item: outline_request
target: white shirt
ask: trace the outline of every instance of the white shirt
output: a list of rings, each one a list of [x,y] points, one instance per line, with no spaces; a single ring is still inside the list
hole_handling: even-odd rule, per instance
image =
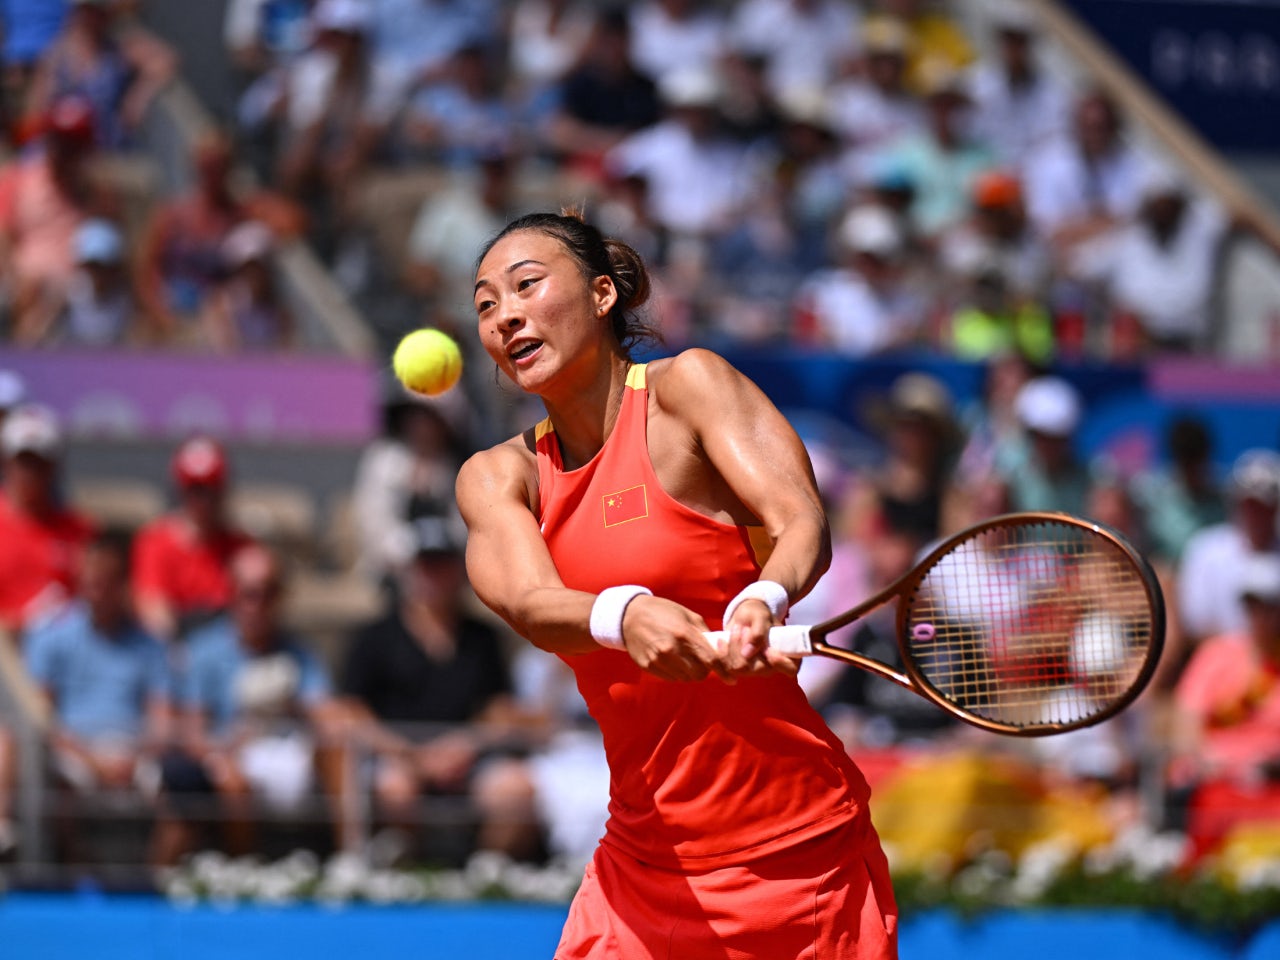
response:
[[[974,102],[973,114],[974,134],[993,148],[1002,162],[1014,168],[1020,168],[1032,151],[1065,132],[1069,125],[1070,98],[1067,90],[1043,73],[1037,76],[1029,86],[1015,88],[1011,86],[1006,72],[996,63],[978,65],[972,72],[970,89]]]
[[[1114,307],[1137,314],[1147,332],[1158,338],[1181,337],[1199,338],[1208,333],[1208,315],[1213,288],[1217,250],[1228,223],[1220,207],[1208,201],[1191,201],[1185,211],[1177,232],[1166,245],[1159,245],[1150,229],[1138,220],[1080,250],[1076,272],[1106,282]]]
[[[1239,596],[1239,585],[1246,559],[1254,552],[1241,531],[1230,521],[1202,528],[1187,541],[1177,573],[1177,592],[1183,629],[1192,638],[1205,638],[1225,633],[1241,633],[1248,627],[1245,612]],[[1272,549],[1280,552],[1280,544]]]
[[[721,229],[746,198],[749,179],[745,152],[739,146],[725,139],[696,140],[684,124],[671,119],[640,131],[618,144],[606,157],[606,167],[618,175],[642,175],[648,180],[650,215],[662,226],[679,233],[701,234]]]
[[[798,297],[811,311],[824,340],[843,354],[850,356],[864,356],[885,350],[912,337],[919,327],[923,314],[921,299],[898,287],[886,292],[875,291],[856,270],[836,268],[815,273],[804,283]]]
[[[734,7],[729,32],[729,42],[736,49],[746,53],[763,54],[767,59],[767,76],[770,89],[776,97],[788,92],[820,90],[828,86],[836,76],[841,63],[856,53],[861,21],[860,12],[851,4],[820,0],[802,7],[793,0],[748,0]]]
[[[703,11],[680,19],[671,18],[660,3],[650,2],[630,9],[631,54],[634,64],[656,81],[671,72],[699,65],[714,65],[722,56],[725,39],[725,23],[719,15]]]
[[[1090,171],[1073,137],[1064,136],[1053,139],[1031,153],[1022,169],[1028,213],[1040,231],[1049,235],[1070,222],[1100,211],[1117,218],[1129,218],[1136,210],[1140,196],[1142,156],[1134,148],[1121,145]]]

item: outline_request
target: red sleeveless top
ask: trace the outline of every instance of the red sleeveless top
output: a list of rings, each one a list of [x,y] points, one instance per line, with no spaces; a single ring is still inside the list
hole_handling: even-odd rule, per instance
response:
[[[834,829],[863,810],[869,792],[864,779],[793,679],[780,676],[745,678],[730,686],[713,676],[699,683],[666,682],[640,669],[625,651],[603,649],[565,658],[602,733],[611,774],[610,816],[603,841],[642,861],[667,867],[710,868],[745,862]],[[711,629],[719,629],[725,604],[761,572],[753,542],[764,540],[761,528],[724,524],[677,502],[661,488],[647,450],[648,395],[643,364],[631,367],[618,420],[600,452],[581,468],[565,471],[551,421],[539,423],[536,434],[542,532],[563,582],[570,588],[594,593],[619,584],[639,584],[702,615]]]

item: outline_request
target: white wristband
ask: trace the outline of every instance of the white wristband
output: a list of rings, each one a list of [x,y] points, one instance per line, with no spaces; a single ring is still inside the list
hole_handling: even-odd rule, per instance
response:
[[[622,632],[622,624],[626,609],[632,600],[641,595],[652,596],[652,591],[642,586],[630,585],[623,585],[604,589],[597,597],[592,608],[590,618],[590,631],[593,638],[602,646],[613,649],[625,650]]]
[[[789,609],[789,596],[787,590],[778,582],[767,580],[760,580],[747,585],[741,592],[730,601],[725,610],[722,620],[723,627],[727,629],[730,621],[738,606],[745,600],[752,599],[762,601],[769,609],[775,622],[780,623],[784,621]]]

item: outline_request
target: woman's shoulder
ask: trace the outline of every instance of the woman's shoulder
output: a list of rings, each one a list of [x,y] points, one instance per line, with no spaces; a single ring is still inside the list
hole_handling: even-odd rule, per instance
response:
[[[529,499],[536,491],[538,473],[535,440],[535,429],[531,428],[507,440],[472,454],[464,463],[459,471],[457,484],[459,499],[467,491],[486,489],[501,491],[523,491],[522,499]]]
[[[672,356],[651,361],[646,365],[646,381],[649,389],[660,397],[677,398],[687,395],[698,395],[713,388],[718,383],[742,376],[728,361],[713,351],[701,347],[686,349]]]

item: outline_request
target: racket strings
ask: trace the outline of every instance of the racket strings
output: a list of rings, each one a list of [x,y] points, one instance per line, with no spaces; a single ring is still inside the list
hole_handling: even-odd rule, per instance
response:
[[[1030,525],[993,527],[980,531],[945,554],[928,570],[909,603],[905,647],[920,677],[944,698],[978,718],[1013,727],[1081,723],[1108,711],[1139,682],[1151,644],[1151,604],[1145,580],[1126,552],[1106,537],[1069,524],[1040,521]]]

